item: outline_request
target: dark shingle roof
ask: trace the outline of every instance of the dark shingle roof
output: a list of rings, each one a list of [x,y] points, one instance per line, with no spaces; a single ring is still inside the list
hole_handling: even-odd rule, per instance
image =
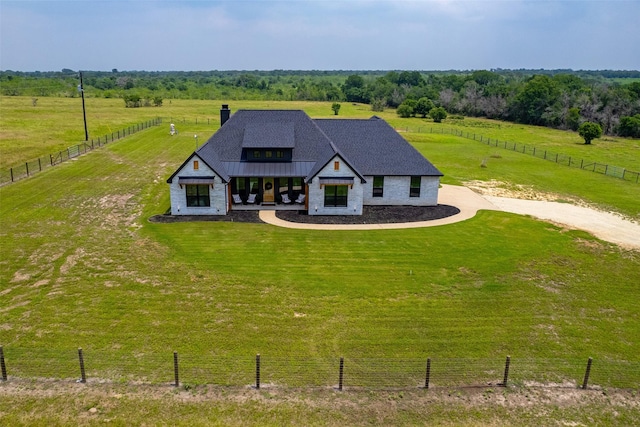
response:
[[[226,180],[231,176],[246,176],[260,174],[285,176],[305,172],[307,178],[312,177],[338,153],[361,177],[365,175],[443,175],[438,170],[382,119],[375,117],[368,120],[356,119],[312,119],[302,110],[238,110],[196,153]],[[292,148],[292,163],[287,166],[281,165],[270,169],[266,166],[241,161],[243,148]]]
[[[295,148],[294,124],[290,122],[288,123],[249,123],[245,128],[242,144],[243,148]]]
[[[329,140],[312,121],[307,114],[300,110],[239,110],[198,150],[198,154],[204,157],[215,154],[219,157],[220,161],[240,161],[246,129],[258,129],[262,126],[269,126],[273,129],[284,129],[292,126],[295,145],[292,151],[294,161],[316,161],[324,153],[334,150]],[[276,132],[270,138],[272,139]]]
[[[356,119],[319,119],[313,120],[335,144],[340,152],[364,175],[398,175],[402,176],[411,175],[442,176],[441,172],[383,120],[375,116],[368,120]]]

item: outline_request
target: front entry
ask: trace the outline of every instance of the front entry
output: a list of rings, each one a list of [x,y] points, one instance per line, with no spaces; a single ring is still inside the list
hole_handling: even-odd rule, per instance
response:
[[[263,204],[275,204],[274,193],[274,178],[270,177],[271,178],[263,178]]]

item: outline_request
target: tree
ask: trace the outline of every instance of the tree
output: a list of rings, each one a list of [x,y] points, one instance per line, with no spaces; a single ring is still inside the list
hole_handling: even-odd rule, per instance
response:
[[[602,135],[602,129],[600,125],[596,123],[590,122],[584,122],[579,126],[578,131],[579,135],[585,140],[585,144],[589,145],[593,139],[600,138]]]
[[[400,104],[397,109],[397,114],[401,117],[406,118],[410,117],[413,113],[413,108],[409,105],[405,103]]]
[[[618,131],[619,135],[629,137],[640,138],[640,114],[636,114],[635,116],[629,116],[621,117],[619,126]]]
[[[419,114],[424,118],[425,118],[431,109],[435,107],[435,106],[432,100],[426,97],[423,97],[418,100],[417,104],[414,108],[414,110],[415,114]]]
[[[360,102],[365,103],[369,101],[369,99],[365,85],[364,78],[358,75],[351,75],[347,77],[347,78],[342,88],[346,100],[350,102]]]
[[[571,108],[568,109],[566,120],[566,124],[568,128],[575,131],[578,129],[579,125],[580,117],[580,113],[579,108],[575,107]]]
[[[338,115],[339,111],[341,107],[341,104],[337,103],[333,103],[331,107],[334,113],[334,115]]]
[[[542,125],[546,124],[543,115],[558,99],[560,93],[557,87],[557,83],[549,77],[545,75],[535,75],[525,84],[520,92],[515,98],[512,107],[512,113],[516,121],[527,124]]]
[[[446,119],[447,115],[447,114],[446,110],[442,107],[435,107],[429,111],[429,116],[435,121],[433,122],[439,123],[444,119]]]
[[[371,101],[371,107],[372,111],[379,112],[385,111],[384,110],[386,106],[386,102],[384,98],[373,98]]]
[[[419,102],[414,99],[407,99],[401,104],[405,104],[411,108],[411,116],[415,116],[416,114],[416,108],[418,103]]]

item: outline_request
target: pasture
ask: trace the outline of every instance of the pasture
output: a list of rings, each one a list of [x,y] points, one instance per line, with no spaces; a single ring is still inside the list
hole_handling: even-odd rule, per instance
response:
[[[79,346],[94,356],[90,376],[106,379],[164,381],[150,361],[175,351],[198,359],[267,357],[416,359],[429,357],[502,360],[507,353],[513,358],[613,361],[639,362],[640,310],[640,254],[598,240],[588,234],[517,215],[484,211],[471,220],[441,227],[386,231],[308,231],[281,229],[269,225],[225,222],[150,223],[148,217],[165,212],[169,206],[167,178],[194,148],[194,133],[203,141],[217,129],[218,101],[174,101],[158,109],[127,109],[110,99],[87,118],[112,127],[160,115],[177,117],[178,136],[169,136],[168,125],[143,131],[22,181],[0,188],[0,342],[10,360],[29,354],[43,355],[72,354]],[[506,150],[491,158],[487,168],[480,168],[481,161],[498,150],[457,136],[407,132],[404,136],[446,174],[443,182],[459,184],[469,180],[494,180],[513,186],[520,184],[570,200],[576,199],[640,219],[640,185],[562,166]],[[54,98],[5,116],[9,101],[3,97],[1,149],[16,157],[22,151],[6,148],[36,140],[42,143],[24,151],[27,156],[78,142],[64,130],[50,142],[48,127],[36,127],[31,108],[41,109],[57,123],[75,123],[82,138],[82,122],[74,121],[78,112],[60,108]],[[231,108],[304,108],[311,117],[332,117],[329,103],[228,102]],[[613,163],[638,164],[638,141],[616,140],[621,152],[597,140],[590,154],[607,153]],[[14,364],[12,375],[24,377],[56,377],[55,368],[22,360]],[[40,407],[38,396],[22,397],[18,394],[0,405],[9,421],[21,421],[7,406]],[[320,425],[324,418],[295,405],[279,409],[288,425],[308,415]],[[509,126],[513,140],[543,144],[549,139],[536,137],[536,128]],[[137,373],[130,378],[112,373],[110,363],[133,356]],[[490,409],[467,414],[459,407],[459,420],[496,421]],[[368,117],[373,114],[363,106],[344,104],[340,117]],[[153,401],[133,396],[160,423],[167,414]],[[246,405],[258,409],[249,422],[258,422],[270,409],[248,398]],[[640,372],[623,379],[621,386],[637,388]],[[409,126],[389,111],[383,115],[395,127]],[[347,424],[359,424],[358,408],[345,414]],[[555,139],[577,140],[576,135],[560,132]],[[402,415],[389,414],[389,423],[403,423]],[[405,422],[419,421],[420,413],[413,413]],[[192,117],[212,118],[196,125]],[[267,418],[267,424],[279,424],[277,418]],[[445,409],[436,419],[447,421]],[[228,424],[242,423],[230,417]]]

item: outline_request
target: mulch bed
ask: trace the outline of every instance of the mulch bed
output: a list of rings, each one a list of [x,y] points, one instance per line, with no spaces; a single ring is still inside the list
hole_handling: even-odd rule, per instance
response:
[[[281,219],[292,222],[320,224],[376,224],[399,223],[434,220],[445,218],[457,214],[461,211],[455,207],[447,205],[439,205],[435,206],[424,207],[410,206],[364,206],[362,215],[356,216],[335,216],[329,215],[325,216],[307,215],[306,211],[277,211],[276,216]]]
[[[363,206],[363,214],[358,216],[322,216],[308,215],[306,211],[276,211],[276,216],[283,220],[299,223],[328,224],[375,224],[398,223],[435,220],[452,216],[461,212],[458,208],[447,205],[439,205],[427,207],[405,206]],[[192,216],[186,215],[174,216],[166,214],[153,216],[149,219],[151,222],[166,223],[200,221],[216,221],[258,223],[263,222],[259,219],[258,211],[230,211],[227,215],[213,216]]]
[[[259,211],[231,211],[226,215],[178,215],[174,216],[169,214],[156,215],[148,219],[150,222],[163,223],[190,222],[203,221],[241,222],[246,223],[262,223],[263,221],[259,220]]]

